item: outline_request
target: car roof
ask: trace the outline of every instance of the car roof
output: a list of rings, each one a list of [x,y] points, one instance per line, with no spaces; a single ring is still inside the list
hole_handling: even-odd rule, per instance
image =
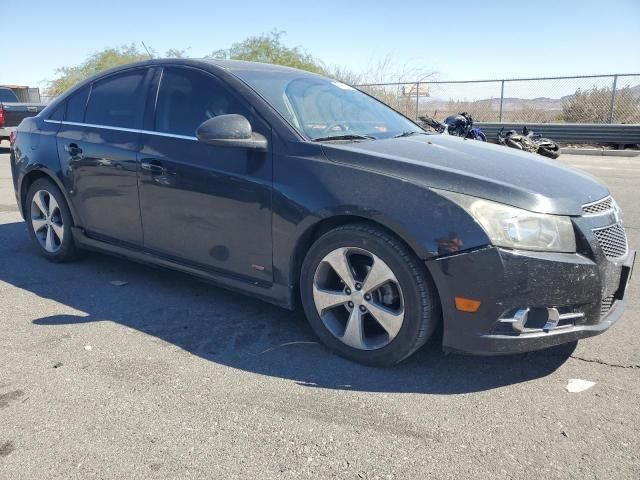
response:
[[[267,72],[294,75],[319,77],[320,75],[310,72],[285,66],[266,63],[237,60],[231,60],[204,58],[199,59],[187,58],[155,58],[147,60],[136,61],[101,71],[75,84],[47,106],[43,111],[46,114],[56,108],[58,104],[76,91],[91,83],[119,72],[137,68],[167,65],[183,65],[196,67],[214,72],[224,72],[237,78],[242,78],[242,73],[257,72]]]
[[[286,66],[278,65],[267,63],[238,60],[234,60],[212,59],[206,58],[204,59],[198,59],[198,60],[232,72],[250,70],[250,71],[273,72],[295,72],[309,74],[313,74],[310,72]]]
[[[212,71],[224,71],[236,77],[242,78],[242,73],[255,72],[267,72],[285,74],[300,76],[309,76],[318,77],[321,75],[310,72],[285,66],[266,63],[237,60],[210,59],[208,58],[197,59],[187,58],[156,58],[152,59],[133,62],[103,70],[79,82],[64,93],[61,97],[65,97],[70,93],[88,84],[119,72],[142,67],[147,67],[167,65],[183,65],[197,67]]]
[[[119,71],[137,67],[159,65],[187,65],[203,67],[210,67],[227,71],[231,73],[252,71],[255,72],[273,72],[308,75],[313,76],[318,74],[286,66],[278,65],[267,63],[238,60],[233,60],[206,58],[158,58],[128,63],[103,71],[93,77],[98,78]]]

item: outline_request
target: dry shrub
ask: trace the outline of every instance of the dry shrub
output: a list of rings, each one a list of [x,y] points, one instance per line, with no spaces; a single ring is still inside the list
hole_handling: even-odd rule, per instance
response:
[[[562,107],[563,113],[562,117],[565,122],[572,123],[608,123],[611,108],[612,88],[605,85],[605,87],[594,87],[589,90],[578,89],[574,94],[564,99]],[[640,123],[640,97],[629,87],[616,89],[615,98],[615,107],[613,123]]]
[[[350,85],[357,85],[359,89],[375,97],[398,111],[411,118],[417,118],[416,103],[417,95],[424,97],[428,96],[429,92],[428,86],[423,84],[418,87],[418,83],[433,78],[438,74],[436,72],[414,67],[408,62],[399,65],[392,55],[388,55],[382,59],[370,62],[369,66],[361,73],[357,73],[343,66],[324,67],[327,75]],[[391,83],[395,85],[380,85]]]

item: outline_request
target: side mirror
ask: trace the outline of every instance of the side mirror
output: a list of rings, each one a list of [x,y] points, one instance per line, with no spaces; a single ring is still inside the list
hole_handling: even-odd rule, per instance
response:
[[[243,148],[258,150],[267,150],[267,139],[262,135],[253,131],[249,122],[244,116],[236,114],[227,114],[218,116],[205,121],[196,129],[196,135],[199,141],[213,145],[219,146]]]

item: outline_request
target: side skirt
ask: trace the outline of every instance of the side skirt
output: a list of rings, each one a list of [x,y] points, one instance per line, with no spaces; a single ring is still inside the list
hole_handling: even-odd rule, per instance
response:
[[[277,289],[272,284],[261,282],[252,282],[216,272],[205,270],[170,260],[148,252],[116,245],[88,237],[82,229],[77,227],[72,227],[72,233],[75,241],[80,248],[101,252],[135,261],[144,264],[163,267],[193,276],[219,287],[251,296],[283,308],[292,309],[292,299],[285,296],[279,296],[275,294]]]

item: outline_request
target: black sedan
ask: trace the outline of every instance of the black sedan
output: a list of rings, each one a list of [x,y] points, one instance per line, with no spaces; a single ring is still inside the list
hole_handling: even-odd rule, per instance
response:
[[[94,249],[181,271],[291,309],[301,304],[313,329],[328,347],[347,357],[367,364],[388,365],[401,361],[421,347],[442,322],[444,349],[479,354],[511,353],[538,349],[602,333],[622,316],[624,297],[635,254],[628,246],[619,211],[606,186],[589,176],[540,157],[470,140],[427,134],[416,124],[375,99],[341,82],[289,68],[247,62],[180,60],[146,61],[107,71],[78,84],[35,117],[23,121],[11,143],[11,165],[17,201],[35,245],[44,256],[57,263],[75,258],[80,249]]]

